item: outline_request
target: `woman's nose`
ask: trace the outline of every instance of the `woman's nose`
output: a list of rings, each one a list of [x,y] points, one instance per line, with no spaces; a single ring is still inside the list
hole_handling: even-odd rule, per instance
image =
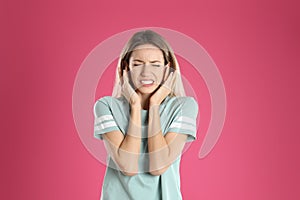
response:
[[[145,76],[149,74],[151,71],[151,66],[149,65],[144,65],[142,68],[142,75],[146,75]]]

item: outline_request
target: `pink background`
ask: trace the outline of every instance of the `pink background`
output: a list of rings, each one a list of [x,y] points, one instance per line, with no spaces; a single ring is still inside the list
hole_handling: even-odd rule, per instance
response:
[[[203,99],[198,99],[203,118],[198,133],[198,138],[183,156],[181,168],[182,193],[185,200],[203,199],[208,200],[228,199],[263,200],[300,199],[299,186],[299,104],[299,37],[300,33],[297,1],[269,1],[265,0],[245,1],[156,1],[148,1],[143,4],[139,1],[122,2],[112,1],[39,1],[9,1],[1,3],[1,71],[0,75],[1,93],[1,199],[60,200],[67,199],[99,199],[105,167],[88,152],[82,144],[75,127],[72,112],[72,91],[76,74],[81,64],[90,51],[102,41],[117,33],[137,27],[154,26],[172,29],[183,33],[193,38],[205,48],[216,63],[223,78],[227,95],[227,114],[223,132],[213,151],[204,159],[198,160],[198,152],[203,140],[210,114],[210,107],[209,97],[205,88],[201,89]],[[186,62],[181,58],[182,72]],[[96,98],[103,94],[97,90]]]

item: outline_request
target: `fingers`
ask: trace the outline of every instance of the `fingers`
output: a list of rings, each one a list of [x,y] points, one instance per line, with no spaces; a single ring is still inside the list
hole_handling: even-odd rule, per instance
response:
[[[168,77],[170,72],[170,68],[169,63],[164,67],[166,67],[165,70],[164,78],[163,81],[166,81]]]
[[[138,97],[135,91],[132,87],[130,83],[129,84],[128,72],[125,70],[123,70],[123,81],[124,79],[122,87],[122,93],[127,100],[130,104],[132,103],[136,103],[138,101]]]
[[[177,73],[175,70],[173,73],[172,71],[163,85],[165,87],[171,90],[173,89],[171,88],[173,88],[176,81]]]
[[[124,82],[128,82],[128,75],[126,70],[123,70],[123,80]]]
[[[173,74],[171,82],[171,85],[174,85],[178,76],[178,73],[175,71]]]

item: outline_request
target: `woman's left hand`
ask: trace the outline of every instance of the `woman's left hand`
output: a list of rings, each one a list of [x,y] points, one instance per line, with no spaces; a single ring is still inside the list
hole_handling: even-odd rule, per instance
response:
[[[173,72],[171,72],[166,80],[159,88],[150,98],[150,105],[160,105],[163,100],[168,96],[173,89],[174,88],[174,84],[176,79],[177,72],[175,71]]]

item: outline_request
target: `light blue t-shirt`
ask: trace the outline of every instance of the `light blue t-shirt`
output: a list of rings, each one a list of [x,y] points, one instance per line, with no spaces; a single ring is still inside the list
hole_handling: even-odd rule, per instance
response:
[[[158,176],[151,175],[148,171],[149,167],[149,161],[147,145],[148,117],[148,110],[141,110],[142,131],[141,146],[141,155],[139,159],[139,174],[132,176],[125,176],[118,168],[112,159],[108,154],[107,162],[107,166],[102,188],[101,200],[182,200],[180,188],[180,173],[179,169],[180,165],[181,155],[176,159],[164,173]],[[190,142],[196,139],[196,120],[198,113],[198,105],[193,97],[171,97],[167,96],[161,104],[159,109],[160,113],[161,129],[164,135],[168,132],[174,132],[188,135],[187,142]],[[105,96],[97,100],[94,105],[95,126],[94,127],[94,136],[99,139],[103,140],[102,134],[115,130],[119,130],[125,135],[127,131],[128,125],[130,118],[130,106],[128,102],[124,97],[114,98],[109,96]]]

